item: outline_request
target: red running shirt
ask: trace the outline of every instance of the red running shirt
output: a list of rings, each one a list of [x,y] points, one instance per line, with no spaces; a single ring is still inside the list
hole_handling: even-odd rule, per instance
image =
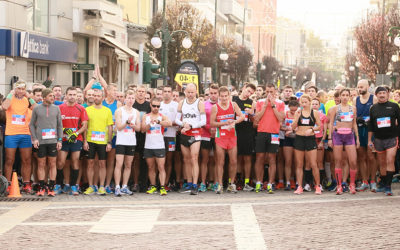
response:
[[[87,121],[88,121],[88,118],[86,110],[81,105],[77,104],[73,106],[69,106],[65,103],[62,104],[58,106],[61,112],[62,121],[63,125],[63,128],[71,128],[74,132],[78,131],[81,127],[82,126],[82,122]],[[83,141],[82,140],[82,134],[79,134],[77,138],[77,140]],[[66,141],[67,135],[63,133],[63,141]]]
[[[216,118],[217,122],[234,121],[235,119],[235,113],[234,111],[232,102],[230,102],[228,108],[229,109],[224,110],[218,103],[217,106],[217,111]],[[223,125],[225,126],[218,127],[216,133],[216,138],[229,138],[236,137],[236,132],[235,127],[231,128],[232,129],[227,130],[228,125]]]

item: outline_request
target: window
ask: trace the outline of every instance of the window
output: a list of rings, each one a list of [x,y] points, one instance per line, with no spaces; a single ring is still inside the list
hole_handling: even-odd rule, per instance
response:
[[[27,13],[28,26],[30,29],[46,33],[50,32],[49,31],[49,0],[31,0],[28,4],[29,7],[27,9],[28,15]]]
[[[35,82],[39,82],[42,83],[47,80],[49,69],[49,67],[44,65],[37,65],[36,67]]]
[[[74,36],[73,40],[76,44],[77,42],[77,63],[83,64],[87,64],[88,62],[88,49],[89,39],[85,37],[78,36]]]
[[[108,1],[116,4],[117,2],[117,0],[106,0]]]

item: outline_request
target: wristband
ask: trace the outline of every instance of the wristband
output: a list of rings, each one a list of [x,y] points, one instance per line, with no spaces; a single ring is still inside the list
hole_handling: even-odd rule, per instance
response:
[[[110,140],[107,144],[111,144],[110,145],[112,144]]]
[[[58,138],[58,142],[61,142],[62,140],[62,138]]]
[[[275,108],[277,107],[275,105],[271,105],[272,109]]]
[[[33,105],[37,103],[31,98],[29,98],[29,102],[32,106]]]
[[[11,100],[13,95],[14,94],[10,93],[7,95],[7,99],[10,99]]]

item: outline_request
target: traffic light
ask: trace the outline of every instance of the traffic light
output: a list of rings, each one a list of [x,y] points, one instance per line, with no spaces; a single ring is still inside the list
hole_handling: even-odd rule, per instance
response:
[[[152,62],[151,62],[148,54],[144,52],[143,55],[143,83],[152,83],[152,80],[160,78],[160,74],[157,72],[160,68],[160,65],[156,64],[152,64]]]

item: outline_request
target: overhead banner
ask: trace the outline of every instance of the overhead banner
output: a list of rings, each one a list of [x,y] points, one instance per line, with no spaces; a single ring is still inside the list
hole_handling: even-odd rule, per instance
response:
[[[199,88],[200,72],[198,67],[195,63],[190,61],[187,61],[182,63],[177,72],[174,79],[176,83],[177,83],[182,87],[180,88],[185,89],[187,84],[192,83],[196,84],[197,89],[198,94],[199,92]]]

